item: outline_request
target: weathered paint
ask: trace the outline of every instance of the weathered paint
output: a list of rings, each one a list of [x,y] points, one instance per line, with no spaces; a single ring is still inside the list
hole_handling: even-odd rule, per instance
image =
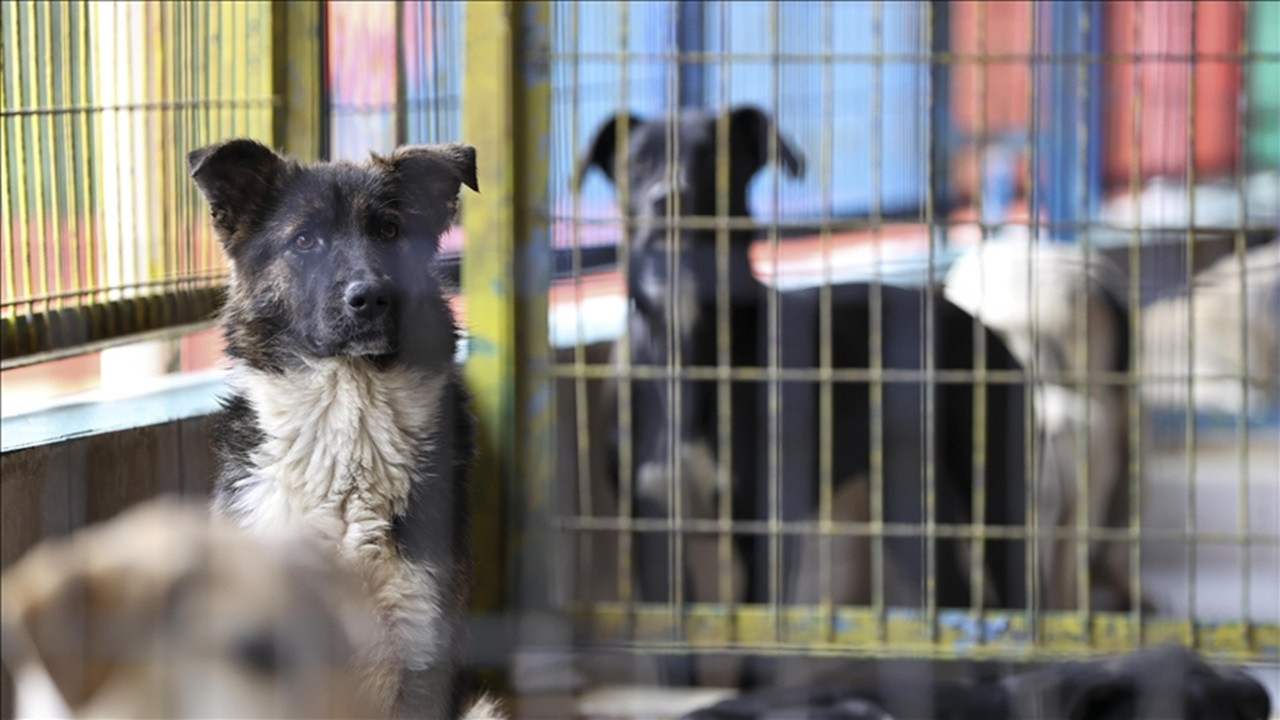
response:
[[[542,533],[550,488],[550,403],[546,402],[547,304],[550,277],[549,232],[546,225],[550,96],[548,79],[549,15],[546,3],[491,2],[467,5],[465,56],[466,78],[462,117],[462,140],[477,147],[477,173],[482,193],[466,197],[462,208],[466,245],[462,258],[462,289],[467,299],[470,348],[464,375],[473,394],[479,428],[480,454],[472,476],[473,545],[478,571],[472,605],[478,610],[495,610],[515,605],[536,607],[543,604],[548,556]]]
[[[322,38],[322,21],[323,5],[318,2],[285,2],[278,0],[272,4],[273,44],[275,55],[272,69],[273,93],[278,100],[273,125],[275,146],[294,156],[307,161],[319,160],[325,153],[322,119],[326,111],[322,90],[322,73],[325,67]]]
[[[512,259],[515,242],[514,177],[509,171],[515,155],[512,98],[512,42],[509,25],[510,3],[495,2],[470,5],[466,17],[466,62],[468,91],[463,98],[463,139],[477,148],[477,177],[482,193],[464,198],[462,216],[467,245],[462,258],[461,285],[468,304],[467,329],[470,345],[465,373],[478,423],[479,454],[472,470],[472,546],[475,557],[498,560],[506,557],[502,537],[505,516],[502,510],[503,481],[510,477],[515,453],[515,409],[509,405],[514,383],[514,304],[504,288],[512,273]],[[504,571],[490,565],[478,567],[472,606],[478,610],[500,609],[504,604]]]
[[[1117,613],[1042,612],[1035,620],[1036,634],[1026,612],[939,610],[936,633],[931,632],[926,613],[917,609],[889,609],[883,617],[870,607],[838,607],[826,612],[819,606],[784,606],[774,611],[770,606],[698,604],[687,605],[681,616],[687,637],[679,641],[671,607],[659,604],[602,603],[575,612],[588,641],[635,651],[658,652],[681,650],[727,652],[757,650],[796,655],[867,657],[917,657],[943,659],[1068,659],[1132,650],[1139,645],[1139,628],[1144,645],[1175,643],[1193,647],[1209,657],[1239,661],[1280,659],[1280,626],[1274,623],[1204,622],[1166,618],[1145,618],[1139,625],[1130,614]]]

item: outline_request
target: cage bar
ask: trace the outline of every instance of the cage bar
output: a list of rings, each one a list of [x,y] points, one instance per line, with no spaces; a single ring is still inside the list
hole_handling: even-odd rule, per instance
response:
[[[768,2],[747,10],[725,4],[699,8],[701,31],[720,34],[720,46],[699,44],[694,29],[664,15],[663,28],[676,27],[669,50],[641,48],[632,36],[639,25],[621,24],[615,51],[576,47],[572,53],[553,49],[552,63],[609,62],[623,84],[618,106],[630,107],[629,75],[638,62],[665,63],[666,81],[658,90],[668,106],[724,108],[732,104],[731,72],[762,78],[763,104],[779,112],[791,66],[813,67],[822,87],[810,97],[821,118],[808,140],[818,152],[816,217],[791,218],[782,212],[777,178],[760,183],[774,208],[767,220],[725,217],[725,177],[718,177],[716,216],[689,216],[668,207],[663,228],[675,246],[681,229],[714,229],[721,278],[716,287],[716,363],[704,366],[687,363],[676,342],[665,366],[643,367],[630,363],[626,323],[621,323],[618,365],[588,363],[580,325],[571,361],[551,365],[549,373],[574,383],[579,443],[578,512],[552,521],[586,552],[601,533],[618,536],[616,603],[573,605],[587,642],[651,653],[774,651],[797,654],[956,657],[1075,657],[1175,638],[1233,656],[1270,657],[1270,625],[1215,623],[1198,618],[1150,617],[1139,607],[1121,614],[1092,607],[1090,550],[1103,542],[1127,546],[1129,591],[1142,597],[1142,541],[1275,545],[1278,538],[1254,531],[1142,528],[1143,429],[1146,418],[1135,395],[1140,382],[1188,382],[1185,373],[1138,374],[1137,366],[1087,374],[1038,368],[1030,378],[1017,371],[886,370],[880,362],[879,293],[872,293],[871,368],[831,368],[829,298],[819,306],[818,355],[813,367],[790,367],[780,351],[776,294],[771,290],[769,359],[759,367],[729,367],[726,259],[729,231],[761,228],[757,266],[784,275],[781,250],[788,234],[813,232],[822,253],[813,270],[826,282],[837,280],[831,257],[836,232],[870,232],[868,280],[891,283],[886,271],[883,156],[886,65],[912,63],[927,71],[930,113],[917,127],[919,141],[930,146],[917,217],[933,233],[961,239],[975,221],[952,214],[950,189],[940,182],[953,171],[950,98],[949,74],[966,62],[979,69],[978,148],[1003,142],[1030,156],[1023,181],[1030,198],[1027,215],[991,216],[984,210],[1001,202],[981,182],[974,190],[980,209],[975,243],[999,230],[1020,229],[1074,243],[1086,265],[1097,252],[1113,252],[1118,233],[1132,273],[1125,294],[1141,305],[1145,240],[1143,228],[1100,222],[1101,144],[1107,140],[1097,114],[1104,98],[1100,72],[1110,64],[1133,69],[1135,79],[1152,63],[1228,62],[1246,64],[1270,59],[1256,47],[1169,49],[1111,47],[1103,30],[1109,14],[1080,5],[1033,9],[1026,19],[1033,43],[1028,52],[994,46],[981,36],[978,47],[952,48],[947,13],[926,2],[918,33],[922,48],[885,47],[887,8],[872,3],[871,46],[852,48],[815,35],[810,47],[792,45],[789,33],[810,31],[801,11]],[[1035,522],[1039,489],[1029,494],[1027,527],[988,527],[980,513],[969,526],[934,521],[934,499],[927,491],[925,520],[918,525],[884,522],[883,386],[895,382],[917,382],[933,390],[956,382],[975,386],[973,472],[981,479],[987,472],[986,391],[1006,384],[1055,383],[1082,393],[1097,387],[1131,388],[1123,422],[1129,426],[1129,515],[1119,527],[1097,526],[1085,511],[1096,486],[1087,438],[1074,452],[1068,483],[1078,497],[1076,513],[1049,527]],[[673,488],[669,518],[633,517],[629,381],[660,381],[677,409],[664,428],[671,440],[685,420],[678,406],[682,382],[715,382],[719,451],[729,451],[730,382],[752,382],[766,385],[769,447],[762,452],[768,489],[765,515],[754,521],[732,520],[732,485],[723,466],[715,517],[692,518]],[[841,439],[830,436],[830,386],[844,382],[868,383],[871,390],[870,520],[850,523],[832,516],[833,477],[823,457],[814,464],[819,477],[814,517],[801,521],[781,517],[789,448],[776,418],[790,384],[809,384],[817,393],[817,443],[828,450]],[[884,540],[898,537],[967,538],[975,565],[1013,540],[1027,547],[1027,607],[1002,612],[983,607],[980,590],[986,579],[980,569],[971,578],[973,601],[967,612],[979,648],[962,652],[947,645],[966,638],[953,608],[936,607],[929,592],[915,615],[890,612],[886,601]],[[830,154],[837,144],[830,104],[841,73],[860,64],[874,68],[868,98],[876,123],[868,149],[874,191],[868,213],[856,217],[833,212]],[[739,533],[767,535],[770,587],[766,602],[753,606],[734,596],[730,572],[718,577],[715,602],[684,594],[682,553],[694,535],[712,534],[721,570],[733,565],[732,535]],[[617,517],[602,516],[582,469],[591,454],[583,424],[592,383],[616,380],[621,396],[618,417],[622,440]],[[989,67],[1023,63],[1033,84],[1022,138],[988,124]],[[849,605],[833,599],[830,539],[864,537],[873,545],[869,606]],[[665,602],[639,602],[633,592],[631,539],[635,533],[665,533],[671,540],[665,566],[675,582]],[[820,546],[818,594],[812,605],[792,605],[780,585],[784,542],[797,537],[817,538]],[[1051,610],[1038,585],[1035,546],[1064,542],[1066,570],[1075,579],[1071,610]],[[580,289],[585,262],[579,238],[612,220],[584,216],[586,204],[575,200],[568,210],[575,239],[570,281]],[[745,48],[728,36],[740,12],[758,19],[767,42]],[[932,241],[924,248],[925,278],[946,267],[955,249]],[[1028,412],[1026,470],[1037,484],[1041,454],[1032,413]],[[1077,311],[1077,357],[1090,354],[1088,316]],[[622,219],[616,260],[625,278],[630,230]],[[1141,105],[1132,125],[1106,127],[1141,144]],[[724,175],[727,138],[719,128],[717,176]],[[988,353],[976,323],[975,359],[982,368]],[[836,6],[822,3],[812,14],[830,25]],[[979,479],[971,497],[976,507],[986,506],[986,489]],[[982,34],[994,5],[976,3]],[[673,448],[666,459],[679,487],[681,468]],[[576,123],[569,134],[578,144],[593,129]],[[939,558],[931,558],[924,579],[933,587]],[[621,2],[610,11],[626,21],[631,6]],[[1240,379],[1239,373],[1213,373],[1196,379]],[[624,204],[630,189],[623,174],[618,187]],[[1132,192],[1139,195],[1143,174],[1138,165]],[[1141,333],[1141,317],[1133,316],[1132,339]],[[573,103],[584,100],[575,75]],[[1245,239],[1245,229],[1215,228]],[[668,152],[678,130],[668,129]]]
[[[467,142],[477,148],[477,173],[483,192],[464,199],[463,224],[469,244],[462,263],[462,288],[467,300],[468,352],[465,371],[479,423],[481,455],[473,471],[473,551],[477,557],[511,558],[514,578],[488,572],[477,577],[473,606],[486,611],[510,606],[517,597],[538,607],[546,604],[548,560],[545,519],[550,497],[550,415],[546,349],[549,274],[548,181],[549,84],[548,79],[549,8],[546,3],[494,2],[468,5],[466,20],[466,94],[463,99],[462,125]]]
[[[326,156],[329,145],[323,89],[323,72],[325,57],[323,6],[319,3],[273,2],[272,6],[273,46],[272,70],[273,94],[280,102],[272,124],[274,145],[287,153],[306,161],[316,161]]]

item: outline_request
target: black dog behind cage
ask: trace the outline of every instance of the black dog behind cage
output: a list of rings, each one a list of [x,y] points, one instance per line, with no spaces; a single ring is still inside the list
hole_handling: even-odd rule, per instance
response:
[[[607,345],[616,337],[635,349],[638,203],[649,202],[637,161],[651,169],[677,160],[685,123],[665,132],[669,152],[647,160],[619,151],[631,174],[587,173],[580,193],[553,196],[553,245],[564,237],[571,273],[553,288],[552,335],[560,436],[553,479],[563,508],[553,520],[577,564],[561,601],[587,619],[580,637],[664,656],[691,651],[695,667],[722,653],[894,655],[915,641],[931,655],[967,656],[942,638],[960,638],[965,647],[1026,647],[1031,654],[1084,653],[1108,633],[1126,648],[1139,644],[1137,627],[1156,628],[1205,599],[1194,570],[1168,565],[1171,548],[1194,567],[1199,544],[1229,537],[1173,525],[1161,497],[1182,496],[1184,517],[1194,516],[1195,479],[1169,487],[1153,474],[1172,467],[1265,505],[1274,477],[1215,466],[1184,442],[1214,422],[1193,409],[1174,414],[1180,450],[1151,435],[1169,404],[1147,403],[1149,387],[1187,385],[1187,364],[1142,376],[1151,352],[1143,310],[1158,299],[1181,296],[1215,260],[1245,268],[1246,284],[1268,284],[1263,249],[1276,236],[1275,161],[1255,138],[1269,134],[1261,81],[1274,61],[1266,34],[1251,23],[1270,23],[1271,11],[1256,3],[1220,8],[1143,4],[1108,8],[1071,4],[763,5],[606,5],[553,12],[553,176],[569,178],[606,121],[630,112],[632,133],[681,109],[717,116],[753,104],[771,116],[784,139],[806,156],[806,175],[789,178],[784,162],[767,167],[746,188],[751,221],[724,218],[729,198],[702,218],[665,202],[658,227],[714,233],[750,232],[749,272],[784,299],[810,288],[819,307],[851,283],[943,287],[957,258],[982,255],[967,266],[988,289],[964,305],[1013,346],[1025,374],[1029,411],[1013,439],[1025,446],[1025,527],[1008,532],[984,523],[922,527],[913,532],[961,538],[971,557],[1008,538],[1025,552],[1023,612],[1002,617],[980,601],[954,608],[934,597],[901,616],[884,594],[907,565],[885,552],[897,531],[885,514],[892,487],[863,498],[842,497],[837,482],[816,488],[807,516],[744,521],[716,494],[706,518],[689,517],[692,489],[680,485],[695,465],[666,439],[669,506],[654,521],[641,508],[639,469],[610,465],[607,427],[621,422],[636,454],[647,431],[678,439],[696,420],[674,393],[686,380],[667,385],[666,422],[640,428],[641,385],[610,391],[611,378],[685,378],[711,385],[735,375],[709,324],[707,362],[668,356],[653,370]],[[761,377],[812,383],[818,423],[794,428],[763,409],[761,422],[840,447],[823,383],[840,384],[813,353],[811,376],[784,367],[794,345],[761,352]],[[794,586],[748,591],[735,531],[762,533],[758,578],[813,577],[814,603],[788,603]],[[1258,406],[1222,444],[1274,447],[1268,409]],[[708,307],[733,292],[733,241],[708,240],[727,290],[706,290]],[[1273,529],[1254,512],[1244,562],[1263,567],[1258,542],[1271,547]],[[663,269],[672,333],[678,324],[680,264],[677,258]],[[836,598],[851,565],[840,557],[865,557],[866,590]],[[1252,387],[1254,371],[1228,359],[1205,375]],[[812,537],[814,558],[807,569],[788,562],[788,541]],[[1238,575],[1230,580],[1255,608],[1270,595]],[[599,410],[598,396],[630,392],[631,411]],[[617,276],[589,263],[616,241]],[[638,550],[648,532],[667,536],[655,560]],[[675,229],[664,236],[669,256],[693,252]],[[720,144],[702,177],[671,181],[715,184]],[[884,327],[855,333],[870,347],[885,348]],[[656,603],[644,593],[645,571],[663,576]],[[787,408],[787,390],[778,389],[772,407],[765,389],[758,408]],[[1184,350],[1192,346],[1184,314],[1172,337]],[[1246,331],[1231,342],[1259,347],[1274,341]],[[980,468],[992,458],[971,446],[966,461]],[[829,346],[845,341],[848,326],[832,325]],[[718,491],[729,485],[731,472],[711,468]],[[1245,97],[1224,115],[1217,98]],[[1264,288],[1258,312],[1275,314]],[[773,338],[800,331],[790,319]],[[769,468],[769,440],[755,462]],[[1222,323],[1249,324],[1237,311]]]

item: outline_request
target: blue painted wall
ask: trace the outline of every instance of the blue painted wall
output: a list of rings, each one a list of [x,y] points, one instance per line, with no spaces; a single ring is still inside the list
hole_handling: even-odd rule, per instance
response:
[[[707,6],[705,21],[708,51],[735,53],[768,53],[775,48],[784,55],[800,58],[781,61],[775,70],[772,62],[730,60],[727,82],[723,82],[717,67],[708,72],[706,105],[716,107],[750,102],[774,110],[781,130],[801,147],[809,161],[805,180],[779,182],[778,215],[782,219],[816,218],[823,212],[822,135],[824,124],[831,126],[830,164],[831,214],[838,217],[864,215],[877,203],[883,212],[915,210],[925,194],[925,160],[928,150],[928,65],[921,56],[927,51],[925,2],[884,2],[877,13],[874,4],[857,2],[795,3],[731,2]],[[771,170],[759,176],[750,193],[755,215],[766,219],[774,215],[773,189],[776,173]],[[825,73],[830,72],[831,96],[824,105],[823,89]],[[880,85],[879,113],[872,105],[878,78]],[[873,167],[872,147],[880,147],[879,168]],[[771,21],[772,5],[777,9],[776,42]],[[827,49],[842,59],[827,61],[822,56]],[[875,63],[875,54],[892,56],[883,62]]]
[[[667,84],[675,65],[660,54],[673,51],[676,41],[678,4],[671,2],[638,2],[628,3],[560,1],[553,3],[552,118],[551,184],[554,213],[567,218],[573,210],[570,188],[575,162],[603,123],[624,107],[642,116],[661,114],[678,103],[678,96],[668,103],[668,96],[676,88]],[[592,171],[583,186],[578,211],[580,217],[599,219],[615,216],[612,189],[600,173]],[[579,228],[581,242],[591,244],[591,227]],[[620,57],[623,49],[636,55],[624,61]],[[625,92],[621,81],[626,72]]]
[[[782,131],[807,156],[807,174],[802,180],[780,177],[771,167],[759,175],[749,191],[753,212],[760,219],[816,220],[825,213],[835,217],[864,216],[876,205],[885,213],[917,211],[925,195],[929,127],[926,2],[886,2],[878,5],[856,2],[580,2],[559,0],[553,3],[551,181],[553,212],[566,220],[574,208],[570,187],[575,161],[604,120],[623,107],[643,116],[659,115],[678,105],[720,108],[751,102],[773,112]],[[414,143],[458,138],[465,8],[462,3],[440,2],[406,8],[408,139]],[[577,235],[585,246],[617,233],[598,224],[616,216],[611,189],[599,173],[591,173],[581,191]],[[678,69],[669,55],[677,49],[729,53],[727,62],[687,63]],[[831,127],[826,180],[831,194],[824,203],[823,127]],[[426,14],[434,38],[415,36],[412,27]],[[824,73],[829,73],[832,94],[824,101]],[[879,113],[872,106],[877,78],[880,84]],[[776,63],[764,56],[775,50],[788,57]],[[770,21],[771,6],[778,12],[776,36]],[[879,167],[873,168],[873,147],[879,148]],[[562,246],[568,241],[559,230],[555,241]],[[619,54],[624,47],[631,55],[624,63]],[[624,92],[621,81],[624,67],[628,79]],[[840,59],[823,59],[827,49]]]
[[[780,128],[808,157],[808,173],[801,181],[779,176],[772,168],[760,174],[749,191],[753,213],[763,219],[816,219],[824,213],[822,135],[825,123],[832,128],[828,173],[831,200],[825,211],[836,217],[864,215],[877,203],[883,212],[915,211],[925,194],[925,160],[928,150],[928,67],[921,56],[927,47],[922,24],[927,16],[924,3],[886,2],[880,8],[878,46],[875,6],[865,3],[800,3],[714,2],[702,3],[648,2],[628,4],[627,50],[651,56],[629,59],[627,97],[620,90],[620,60],[557,58],[553,63],[553,188],[567,187],[575,158],[601,123],[623,104],[645,117],[664,112],[677,104],[718,108],[752,102],[774,113]],[[620,4],[559,2],[554,5],[556,52],[616,53],[619,49]],[[591,175],[581,198],[583,215],[598,216],[611,204],[611,190],[598,174]],[[679,69],[678,88],[674,62],[651,55],[680,49],[696,51],[699,41],[704,51],[730,53],[727,62],[687,63]],[[882,86],[879,113],[873,113],[872,98],[877,76]],[[823,104],[824,72],[830,72],[831,97]],[[872,146],[881,148],[878,179],[872,164]],[[776,46],[770,20],[771,4],[778,10]],[[578,71],[576,111],[571,91],[574,64]],[[788,57],[776,64],[763,56],[775,50]],[[561,196],[559,212],[569,213],[568,194]],[[827,47],[842,59],[828,61],[821,56]],[[872,56],[878,52],[895,57],[877,64]],[[571,14],[577,12],[576,36]]]

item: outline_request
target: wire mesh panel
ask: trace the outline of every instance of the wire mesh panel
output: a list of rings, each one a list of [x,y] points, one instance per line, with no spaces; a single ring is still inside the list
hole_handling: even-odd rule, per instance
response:
[[[461,89],[466,70],[464,49],[465,5],[457,2],[404,3],[404,24],[407,33],[404,40],[405,114],[405,139],[410,143],[441,142],[460,139]]]
[[[1277,233],[1279,164],[1271,151],[1276,19],[1267,3],[684,3],[552,4],[551,244],[560,252],[549,305],[557,429],[554,526],[567,556],[550,601],[575,617],[579,642],[655,654],[668,677],[693,678],[681,656],[780,654],[1034,658],[1081,655],[1173,640],[1232,657],[1276,660],[1280,645],[1280,427],[1276,422]],[[1208,396],[1243,398],[1215,411]]]
[[[329,33],[328,73],[331,126],[331,156],[338,159],[363,160],[370,151],[388,152],[395,146],[397,138],[397,100],[400,35],[396,22],[399,2],[334,2],[326,4]]]
[[[363,160],[370,152],[387,153],[400,144],[462,141],[460,91],[466,70],[463,48],[464,4],[453,2],[376,2],[326,2],[329,51],[326,62],[330,155],[334,159]],[[462,250],[462,234],[453,229],[442,238],[441,251],[452,262]]]
[[[267,3],[196,4],[101,2],[5,2],[2,6],[5,74],[0,108],[4,163],[0,193],[4,218],[4,269],[0,308],[4,318],[4,355],[7,363],[20,356],[173,325],[208,320],[225,268],[201,215],[195,189],[185,180],[185,151],[234,134],[271,137],[274,116],[271,6]]]
[[[334,158],[361,159],[370,151],[387,152],[397,144],[452,141],[460,138],[460,89],[465,70],[463,47],[464,5],[450,2],[331,2],[326,4],[329,44],[327,63],[331,149]]]

